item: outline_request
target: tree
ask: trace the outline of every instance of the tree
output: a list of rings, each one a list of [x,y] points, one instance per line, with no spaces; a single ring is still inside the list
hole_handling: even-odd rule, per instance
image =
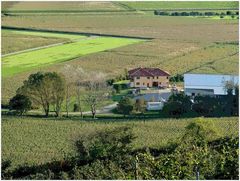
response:
[[[139,112],[144,113],[146,109],[146,101],[142,98],[138,99],[136,99],[135,108],[137,112]]]
[[[85,73],[81,67],[77,67],[69,65],[65,65],[63,69],[62,68],[62,72],[65,76],[66,80],[66,107],[67,117],[68,117],[70,98],[72,96],[73,96],[75,92],[77,96],[78,111],[80,112],[81,117],[84,115],[82,115],[81,98],[80,100],[82,85],[81,83],[84,81],[85,77]]]
[[[182,93],[178,94],[174,94],[170,96],[168,102],[164,105],[163,110],[166,113],[171,116],[178,117],[179,117],[183,114],[191,111],[192,101],[191,103],[190,97]]]
[[[88,78],[86,79],[89,80],[85,82],[85,87],[86,93],[84,97],[84,101],[89,105],[92,113],[92,117],[95,118],[96,116],[96,111],[97,105],[101,103],[103,101],[108,99],[110,95],[111,90],[108,86],[105,80],[105,74],[101,73],[91,72],[87,74]]]
[[[131,98],[127,97],[125,97],[120,100],[118,105],[117,106],[117,110],[118,112],[123,114],[124,116],[125,118],[125,116],[130,114],[134,109],[134,102]]]
[[[225,99],[225,110],[227,115],[236,115],[238,111],[235,110],[238,108],[238,100],[237,102],[239,92],[238,89],[238,84],[235,85],[234,82],[234,80],[231,80],[229,81],[224,82],[224,88],[227,93],[227,94],[224,99]]]
[[[28,79],[23,82],[23,86],[21,87],[17,90],[17,94],[22,94],[28,96],[33,103],[37,105],[41,105],[44,111],[46,116],[50,115],[49,114],[50,109],[50,105],[53,105],[54,111],[57,117],[58,116],[60,115],[61,106],[63,102],[65,94],[65,81],[63,77],[55,72],[45,72],[47,73],[37,72],[39,73],[31,74]]]
[[[220,99],[214,97],[208,96],[196,96],[194,99],[194,104],[192,106],[192,110],[199,114],[201,116],[216,116],[221,114],[222,110],[221,106],[220,105]]]
[[[232,15],[234,13],[232,11],[228,11],[227,10],[226,15]]]
[[[18,114],[23,115],[21,114],[25,113],[31,109],[31,104],[32,104],[30,100],[27,96],[18,94],[16,95],[11,99],[10,100],[9,104],[10,110],[15,110]]]

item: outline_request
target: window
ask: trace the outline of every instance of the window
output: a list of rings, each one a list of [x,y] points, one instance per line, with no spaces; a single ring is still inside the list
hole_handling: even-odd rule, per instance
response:
[[[140,77],[137,77],[137,79],[140,79]]]
[[[145,83],[142,84],[145,85]]]
[[[159,78],[157,75],[157,80]]]
[[[170,77],[167,76],[166,78],[168,79]]]
[[[140,85],[140,83],[138,82],[136,82],[136,85]]]
[[[150,79],[150,77],[147,77],[147,79]]]

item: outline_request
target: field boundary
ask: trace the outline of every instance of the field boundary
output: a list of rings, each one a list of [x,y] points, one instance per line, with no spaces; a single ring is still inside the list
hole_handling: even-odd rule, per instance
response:
[[[155,38],[145,37],[129,36],[120,35],[108,34],[95,33],[81,32],[75,32],[65,31],[53,30],[43,29],[27,28],[21,27],[5,26],[1,26],[1,29],[10,30],[17,30],[21,31],[22,30],[27,31],[44,32],[58,33],[67,34],[83,35],[88,36],[101,36],[110,37],[123,38],[138,39],[147,40],[151,40]]]

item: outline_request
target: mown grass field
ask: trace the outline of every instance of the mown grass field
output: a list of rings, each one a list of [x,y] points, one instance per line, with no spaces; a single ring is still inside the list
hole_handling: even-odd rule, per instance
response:
[[[133,39],[122,38],[102,37],[88,37],[90,38],[83,39],[76,42],[70,43],[65,44],[47,48],[31,51],[14,55],[7,56],[2,59],[2,75],[3,77],[7,76],[11,76],[24,71],[30,70],[36,67],[41,66],[45,66],[50,64],[62,62],[66,61],[85,55],[119,47],[139,42],[143,40]]]
[[[87,137],[88,135],[97,131],[120,127],[121,126],[128,126],[133,128],[133,132],[137,137],[133,144],[134,148],[140,148],[147,147],[158,148],[165,145],[171,141],[176,141],[178,137],[183,134],[185,126],[192,121],[198,120],[200,118],[190,119],[161,119],[151,120],[144,122],[139,120],[111,121],[105,121],[101,120],[95,121],[79,121],[77,117],[76,120],[56,120],[52,118],[47,119],[33,118],[8,117],[2,116],[2,160],[9,159],[13,162],[13,166],[25,163],[30,164],[38,164],[47,162],[56,159],[58,160],[69,154],[75,154],[74,145],[74,141],[82,136]],[[231,117],[233,118],[205,118],[206,124],[212,125],[214,129],[218,131],[219,136],[234,135],[238,135],[238,118]]]

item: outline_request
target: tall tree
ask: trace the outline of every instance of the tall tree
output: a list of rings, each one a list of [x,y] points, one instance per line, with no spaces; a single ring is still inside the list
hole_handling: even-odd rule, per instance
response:
[[[64,99],[65,93],[65,81],[63,77],[55,72],[48,72],[46,73],[38,72],[30,75],[28,79],[23,82],[23,86],[21,87],[17,90],[17,94],[20,94],[28,96],[32,102],[36,105],[41,105],[47,117],[49,114],[50,109],[50,105],[53,105],[56,116],[59,116],[61,108],[62,103]]]
[[[98,104],[107,99],[110,95],[111,90],[107,85],[105,77],[105,74],[101,73],[91,72],[88,75],[88,80],[85,84],[86,93],[84,97],[85,102],[89,105],[92,113],[93,118],[97,117],[96,116],[96,109]]]

